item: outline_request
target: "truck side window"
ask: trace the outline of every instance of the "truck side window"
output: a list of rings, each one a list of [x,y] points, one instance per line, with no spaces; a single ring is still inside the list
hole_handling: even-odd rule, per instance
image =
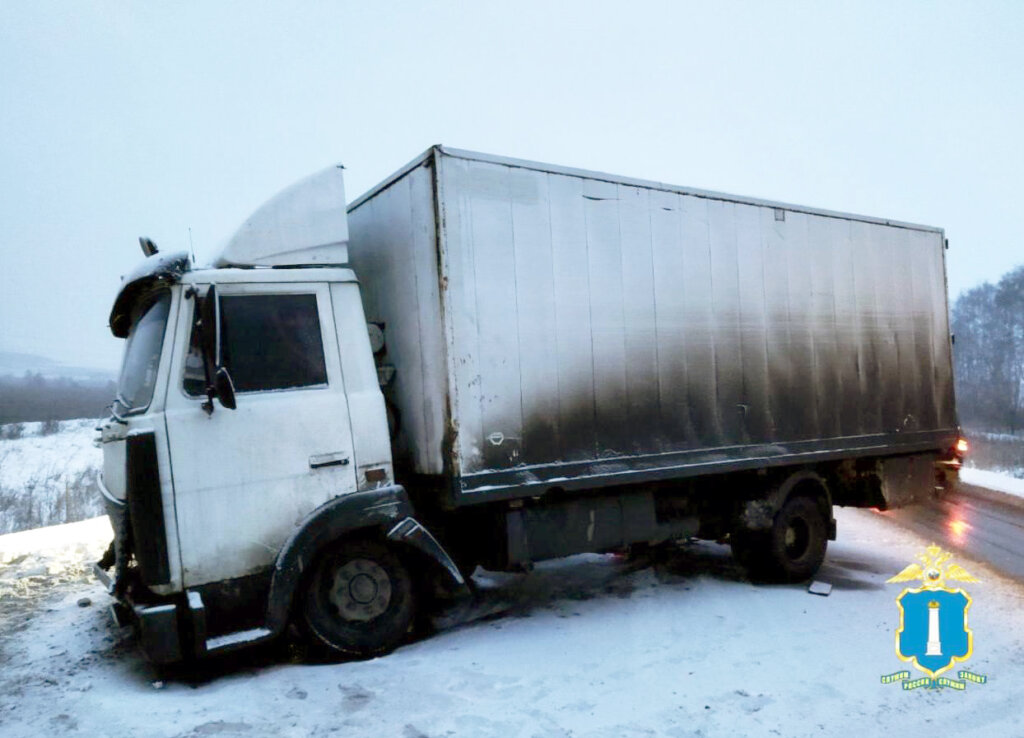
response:
[[[222,360],[230,373],[237,393],[295,388],[328,384],[321,331],[315,294],[299,295],[249,295],[220,297]],[[193,331],[186,363],[184,389],[191,395],[201,395],[205,386],[198,337]]]

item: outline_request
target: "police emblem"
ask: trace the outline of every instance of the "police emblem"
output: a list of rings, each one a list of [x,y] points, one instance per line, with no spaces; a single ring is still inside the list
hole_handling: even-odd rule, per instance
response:
[[[986,677],[963,670],[959,671],[957,680],[939,676],[971,657],[973,650],[973,634],[968,625],[968,612],[973,600],[963,589],[947,586],[947,582],[979,582],[961,566],[950,561],[952,555],[933,544],[917,557],[921,563],[912,563],[886,583],[896,583],[920,580],[923,586],[915,588],[905,588],[896,599],[900,614],[900,624],[896,634],[896,654],[902,660],[908,662],[927,676],[910,681],[910,672],[906,670],[881,677],[883,683],[901,682],[904,689],[948,687],[963,690],[967,681],[981,684],[987,681]]]

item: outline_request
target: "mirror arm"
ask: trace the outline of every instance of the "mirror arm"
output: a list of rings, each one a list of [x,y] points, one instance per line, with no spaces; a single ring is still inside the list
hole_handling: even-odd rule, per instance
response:
[[[194,310],[194,324],[199,335],[200,351],[203,361],[205,391],[207,396],[201,405],[201,409],[208,415],[212,415],[214,408],[215,389],[210,364],[210,358],[207,351],[207,342],[205,334],[206,327],[204,324],[203,315],[205,311],[205,298],[200,296],[196,287],[190,287],[185,294],[186,298],[193,298],[196,303]]]

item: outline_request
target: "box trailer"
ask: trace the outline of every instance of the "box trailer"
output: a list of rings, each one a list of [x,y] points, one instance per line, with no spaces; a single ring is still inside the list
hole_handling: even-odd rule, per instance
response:
[[[117,535],[97,572],[116,597],[118,617],[137,623],[145,653],[157,663],[213,654],[274,638],[292,621],[331,653],[362,657],[386,652],[406,639],[418,617],[471,592],[473,569],[524,570],[537,561],[582,552],[624,551],[696,537],[727,541],[755,580],[799,581],[815,574],[836,534],[833,505],[892,507],[955,485],[962,456],[954,400],[944,272],[945,237],[940,229],[696,190],[435,146],[346,208],[341,168],[333,167],[283,191],[245,222],[212,267],[197,269],[185,254],[162,255],[144,239],[145,262],[124,280],[109,318],[114,335],[128,338],[117,399],[101,430],[105,461],[101,488]]]
[[[451,506],[541,493],[837,459],[947,448],[957,433],[944,269],[944,235],[940,229],[713,193],[439,147],[435,147],[349,206],[350,264],[359,276],[367,319],[386,328],[386,360],[397,369],[387,392],[398,418],[395,463],[415,474],[445,476]]]

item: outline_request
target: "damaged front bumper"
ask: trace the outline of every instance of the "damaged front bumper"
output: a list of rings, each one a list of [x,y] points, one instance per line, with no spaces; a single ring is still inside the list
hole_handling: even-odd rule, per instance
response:
[[[111,616],[118,628],[132,626],[137,632],[141,647],[147,659],[156,665],[181,661],[183,653],[178,605],[173,602],[147,597],[143,600],[136,595],[136,591],[145,591],[144,587],[132,583],[127,564],[131,554],[131,539],[127,505],[109,492],[101,476],[99,480],[99,487],[115,536],[110,549],[100,562],[93,564],[93,573],[115,600],[110,607]]]
[[[155,664],[165,664],[182,660],[183,652],[180,634],[178,604],[171,602],[143,603],[133,601],[128,591],[118,594],[116,583],[108,572],[98,563],[94,563],[93,572],[96,577],[117,600],[110,606],[111,617],[118,627],[133,627],[137,632],[140,645],[147,659]]]

